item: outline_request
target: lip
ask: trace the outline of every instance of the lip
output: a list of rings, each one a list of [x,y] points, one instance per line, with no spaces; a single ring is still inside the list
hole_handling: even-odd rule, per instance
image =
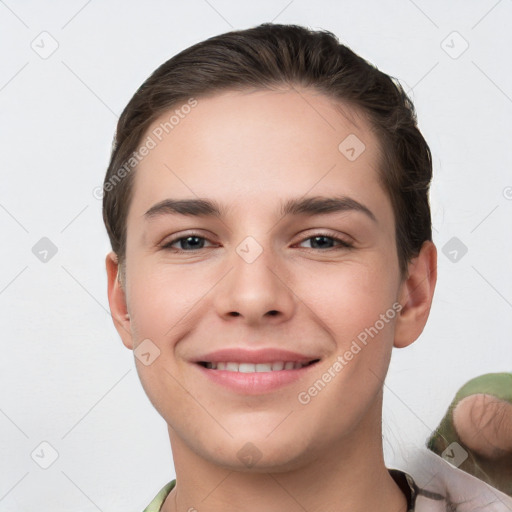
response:
[[[248,395],[259,395],[269,393],[287,385],[291,384],[301,379],[318,364],[320,357],[313,355],[307,355],[280,349],[267,349],[249,350],[238,348],[224,349],[206,354],[195,360],[194,365],[202,375],[211,382],[236,393]],[[276,361],[297,362],[304,364],[314,361],[316,362],[298,369],[263,372],[247,373],[208,369],[198,363],[205,362],[224,362],[230,361],[256,364]]]
[[[213,362],[232,361],[255,364],[276,361],[291,361],[304,364],[317,359],[321,356],[312,354],[308,355],[281,349],[270,348],[253,350],[239,348],[228,348],[208,353],[199,357],[195,358],[194,362]]]

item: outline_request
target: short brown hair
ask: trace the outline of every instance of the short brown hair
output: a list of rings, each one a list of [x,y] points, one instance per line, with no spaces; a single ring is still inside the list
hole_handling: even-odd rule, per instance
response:
[[[125,171],[119,180],[119,172],[137,149],[147,129],[154,120],[182,101],[228,90],[259,89],[296,85],[316,90],[335,100],[353,107],[363,114],[375,131],[381,145],[380,181],[390,198],[394,212],[397,250],[401,275],[406,275],[408,262],[419,253],[423,242],[432,238],[431,221],[428,193],[432,175],[432,162],[430,149],[418,128],[414,106],[397,80],[382,72],[339,42],[335,35],[327,31],[313,31],[297,25],[282,25],[266,23],[250,29],[230,32],[207,39],[184,50],[158,67],[136,92],[123,111],[118,122],[110,160],[103,187],[103,217],[112,247],[122,268],[125,260],[127,216],[133,192],[134,173]]]

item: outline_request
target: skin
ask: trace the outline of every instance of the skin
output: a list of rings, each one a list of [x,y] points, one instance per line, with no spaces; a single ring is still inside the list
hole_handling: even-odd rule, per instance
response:
[[[382,450],[382,388],[393,346],[406,347],[421,334],[429,313],[436,280],[436,248],[431,242],[425,242],[418,256],[411,261],[407,278],[400,276],[395,240],[395,222],[390,200],[378,181],[379,143],[366,121],[345,105],[342,113],[332,100],[311,90],[285,90],[275,91],[225,92],[198,99],[198,105],[138,164],[127,222],[126,276],[123,286],[117,278],[118,265],[115,253],[107,255],[108,293],[113,320],[125,346],[134,351],[145,338],[156,345],[161,353],[148,367],[135,359],[141,382],[150,400],[167,422],[178,484],[163,504],[163,512],[196,510],[221,511],[405,511],[405,497],[386,470]],[[213,384],[199,372],[193,359],[206,351],[239,346],[247,348],[282,348],[322,358],[308,377],[261,395],[243,395]],[[370,327],[397,301],[403,309],[305,406],[296,398],[330,368],[364,329]],[[348,196],[369,208],[377,220],[355,210],[319,215],[281,216],[279,209],[283,199],[335,195]],[[222,218],[163,215],[147,221],[144,215],[149,208],[167,198],[215,200],[226,207]],[[349,134],[355,134],[367,147],[355,161],[349,161],[337,148]],[[160,247],[173,238],[190,236],[191,231],[206,239],[198,250],[179,242],[172,247],[188,252],[177,253]],[[248,235],[255,239],[263,252],[250,264],[235,251]],[[251,468],[236,454],[249,442],[261,457]],[[349,249],[329,238],[320,247],[310,238],[326,233],[354,244]],[[164,115],[149,128],[147,134],[169,115]]]

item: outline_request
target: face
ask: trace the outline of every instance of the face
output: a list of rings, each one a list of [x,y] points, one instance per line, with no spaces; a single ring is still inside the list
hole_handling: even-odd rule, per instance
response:
[[[345,106],[343,111],[325,96],[308,90],[228,92],[201,99],[162,137],[161,123],[168,121],[172,112],[155,121],[146,134],[157,142],[137,168],[127,223],[126,282],[123,295],[130,318],[120,332],[124,343],[141,356],[135,359],[141,382],[150,400],[169,425],[172,443],[206,460],[227,467],[248,470],[247,458],[258,462],[253,470],[293,468],[337,446],[341,447],[379,431],[382,382],[387,371],[399,311],[402,286],[395,243],[395,223],[390,201],[378,180],[379,144],[363,117]]]

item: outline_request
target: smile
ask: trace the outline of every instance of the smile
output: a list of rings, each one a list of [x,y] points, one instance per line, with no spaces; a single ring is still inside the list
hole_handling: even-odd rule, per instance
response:
[[[277,361],[262,363],[236,362],[200,362],[201,365],[208,369],[244,373],[255,373],[270,372],[288,370],[297,370],[316,362],[319,360],[315,360],[305,363],[289,361]]]
[[[262,395],[274,392],[286,386],[290,386],[302,379],[317,367],[320,359],[309,360],[305,358],[299,361],[265,359],[261,357],[258,362],[251,361],[221,360],[219,356],[216,361],[208,361],[200,360],[194,365],[209,382],[231,392],[244,395]]]

